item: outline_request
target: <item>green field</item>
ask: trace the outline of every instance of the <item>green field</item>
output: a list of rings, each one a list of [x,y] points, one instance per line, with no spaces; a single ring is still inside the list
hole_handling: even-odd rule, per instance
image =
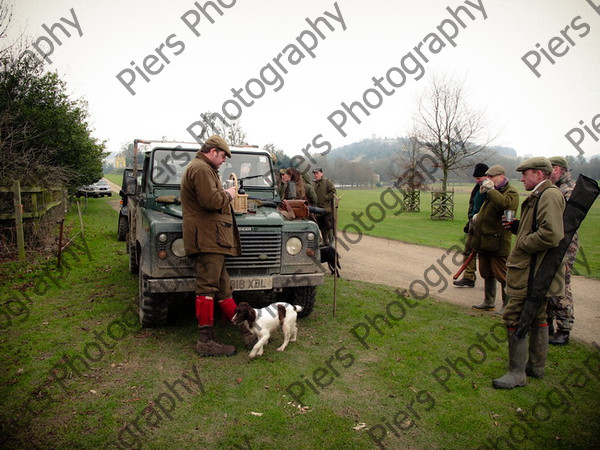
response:
[[[448,248],[459,244],[464,236],[463,228],[467,220],[468,203],[471,185],[457,185],[455,195],[455,209],[454,220],[439,221],[430,219],[431,207],[431,192],[421,192],[421,212],[402,212],[402,205],[395,189],[388,188],[370,189],[340,189],[337,194],[341,198],[338,210],[338,235],[340,239],[347,241],[344,233],[359,231],[364,234],[435,247]],[[598,230],[600,223],[600,201],[597,200],[585,219],[579,231],[581,249],[575,267],[576,274],[600,279],[600,234]],[[512,180],[513,184],[525,198],[526,194],[520,182]]]
[[[530,380],[528,387],[505,391],[493,390],[490,380],[504,373],[506,362],[505,330],[498,317],[427,299],[418,301],[401,297],[389,287],[340,279],[337,285],[337,314],[333,317],[333,281],[330,276],[319,289],[314,314],[299,321],[298,340],[281,353],[275,351],[282,336],[277,333],[262,357],[250,362],[235,329],[217,320],[216,333],[220,340],[236,345],[239,354],[229,358],[199,358],[194,353],[196,330],[192,300],[181,299],[173,304],[168,326],[152,330],[139,328],[136,315],[137,277],[128,273],[125,246],[116,240],[117,214],[104,199],[88,199],[84,216],[86,244],[78,237],[58,270],[55,259],[0,266],[3,323],[0,332],[0,447],[7,448],[250,448],[254,449],[377,448],[379,443],[387,448],[598,448],[600,432],[600,349],[574,342],[567,347],[550,348],[545,380]],[[431,223],[424,217],[411,220],[414,226],[451,240],[453,230],[460,234],[460,223]],[[378,191],[353,191],[341,200],[361,212],[359,200],[366,206]],[[401,237],[400,224],[406,215],[402,214],[382,229]],[[78,220],[72,212],[66,221],[71,236],[79,228]]]

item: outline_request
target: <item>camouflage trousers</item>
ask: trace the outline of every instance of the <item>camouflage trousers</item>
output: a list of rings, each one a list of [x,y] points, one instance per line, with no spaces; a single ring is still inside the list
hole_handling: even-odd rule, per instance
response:
[[[548,322],[550,323],[555,319],[557,326],[557,330],[568,331],[572,330],[574,322],[573,298],[570,284],[571,280],[571,275],[573,267],[579,247],[578,234],[576,233],[565,255],[565,293],[564,297],[558,297],[556,296],[548,298],[547,312]]]

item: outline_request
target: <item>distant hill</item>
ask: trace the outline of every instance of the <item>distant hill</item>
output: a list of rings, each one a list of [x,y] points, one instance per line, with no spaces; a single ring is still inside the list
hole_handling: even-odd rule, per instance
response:
[[[403,145],[407,140],[406,138],[384,139],[377,138],[373,139],[364,139],[364,140],[333,149],[328,155],[328,161],[334,161],[337,159],[344,159],[351,161],[374,162],[383,159],[388,159],[403,149]],[[490,152],[495,152],[496,155],[510,157],[517,157],[517,153],[515,149],[507,147],[497,146],[489,147]]]

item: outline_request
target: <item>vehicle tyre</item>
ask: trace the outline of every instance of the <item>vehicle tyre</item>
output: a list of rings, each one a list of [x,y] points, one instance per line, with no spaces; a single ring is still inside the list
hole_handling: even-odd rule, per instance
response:
[[[139,319],[142,327],[158,327],[166,325],[168,316],[168,300],[165,294],[152,294],[147,291],[147,283],[148,277],[144,275],[141,269],[139,271],[139,290],[138,294],[139,304]],[[141,263],[139,267],[143,267]]]
[[[127,245],[129,257],[129,269],[130,273],[135,274],[139,273],[139,266],[137,256],[136,248],[129,243],[129,238],[130,237],[126,236]]]
[[[298,305],[303,307],[303,311],[298,313],[298,317],[307,317],[312,313],[316,299],[316,286],[300,286],[302,287],[285,288],[283,294],[284,294],[282,300],[287,302]]]
[[[125,241],[128,231],[129,228],[128,221],[127,217],[123,215],[119,215],[118,224],[118,241]]]

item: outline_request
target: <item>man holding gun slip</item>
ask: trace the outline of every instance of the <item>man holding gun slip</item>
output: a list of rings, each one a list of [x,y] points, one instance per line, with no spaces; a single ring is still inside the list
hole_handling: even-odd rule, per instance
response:
[[[549,250],[558,246],[564,236],[563,215],[565,200],[562,194],[549,179],[553,169],[550,162],[546,157],[535,157],[522,162],[516,170],[523,173],[521,179],[526,190],[532,192],[522,204],[520,221],[505,222],[505,227],[517,235],[515,245],[507,260],[507,292],[511,297],[504,311],[503,320],[508,330],[509,370],[503,377],[493,380],[494,388],[509,389],[526,385],[526,374],[538,378],[543,378],[548,346],[548,327],[546,321],[547,295],[564,295],[564,261],[560,262],[558,270],[554,275],[539,303],[529,301],[531,286],[537,273],[541,273],[540,264]],[[529,347],[526,337],[520,335],[521,315],[529,315],[531,306],[534,308],[531,325],[526,327],[530,330]]]

